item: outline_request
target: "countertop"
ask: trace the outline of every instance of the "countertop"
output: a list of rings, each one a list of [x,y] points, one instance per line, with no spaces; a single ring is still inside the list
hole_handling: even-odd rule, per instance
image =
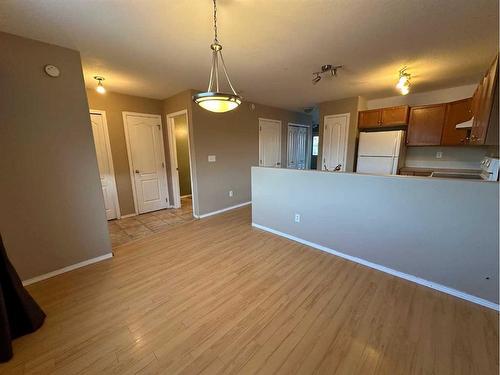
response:
[[[482,171],[479,169],[460,169],[438,168],[432,168],[412,167],[404,167],[400,168],[400,173],[407,172],[428,173],[436,172],[457,173],[479,173]]]

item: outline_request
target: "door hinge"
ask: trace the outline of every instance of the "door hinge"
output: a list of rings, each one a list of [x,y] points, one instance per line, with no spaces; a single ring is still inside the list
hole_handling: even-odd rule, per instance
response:
[[[158,124],[157,126],[159,130],[161,130],[161,126]]]
[[[165,163],[163,162],[161,163],[163,168],[165,168]]]

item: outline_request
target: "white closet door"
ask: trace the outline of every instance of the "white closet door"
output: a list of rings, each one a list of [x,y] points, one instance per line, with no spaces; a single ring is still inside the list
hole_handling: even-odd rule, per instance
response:
[[[287,167],[293,169],[305,169],[306,165],[307,127],[290,125],[288,127],[287,159]]]
[[[322,165],[322,170],[332,170],[339,166],[341,171],[346,171],[346,165],[345,167],[346,160],[347,134],[349,121],[349,117],[348,113],[343,115],[339,115],[325,116],[324,123]]]
[[[132,172],[138,213],[143,213],[166,208],[168,199],[164,153],[160,116],[153,115],[129,114],[124,114],[124,121],[126,133],[129,161]]]
[[[307,128],[303,127],[299,127],[297,133],[297,151],[298,169],[306,169],[307,138],[308,132],[307,133]]]
[[[106,216],[108,220],[114,219],[118,217],[118,203],[115,178],[113,171],[111,152],[109,144],[109,138],[105,120],[102,114],[94,113],[90,114],[92,130],[96,152],[97,160],[104,201]]]
[[[259,119],[259,166],[272,167],[281,167],[281,121],[264,119]]]

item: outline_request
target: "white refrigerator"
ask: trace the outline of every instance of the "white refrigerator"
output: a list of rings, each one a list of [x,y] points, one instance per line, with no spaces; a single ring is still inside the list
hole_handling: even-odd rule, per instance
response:
[[[359,173],[377,174],[384,175],[397,174],[398,168],[404,161],[404,140],[405,132],[401,130],[396,131],[366,132],[360,132],[358,151],[357,165],[356,172]]]

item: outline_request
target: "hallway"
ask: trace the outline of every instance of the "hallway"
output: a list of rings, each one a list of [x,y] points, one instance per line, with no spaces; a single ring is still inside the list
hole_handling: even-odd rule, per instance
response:
[[[131,241],[146,237],[152,234],[195,220],[192,208],[192,197],[181,198],[181,208],[175,209],[171,208],[147,213],[127,218],[107,221],[113,249],[117,246],[122,245]]]

